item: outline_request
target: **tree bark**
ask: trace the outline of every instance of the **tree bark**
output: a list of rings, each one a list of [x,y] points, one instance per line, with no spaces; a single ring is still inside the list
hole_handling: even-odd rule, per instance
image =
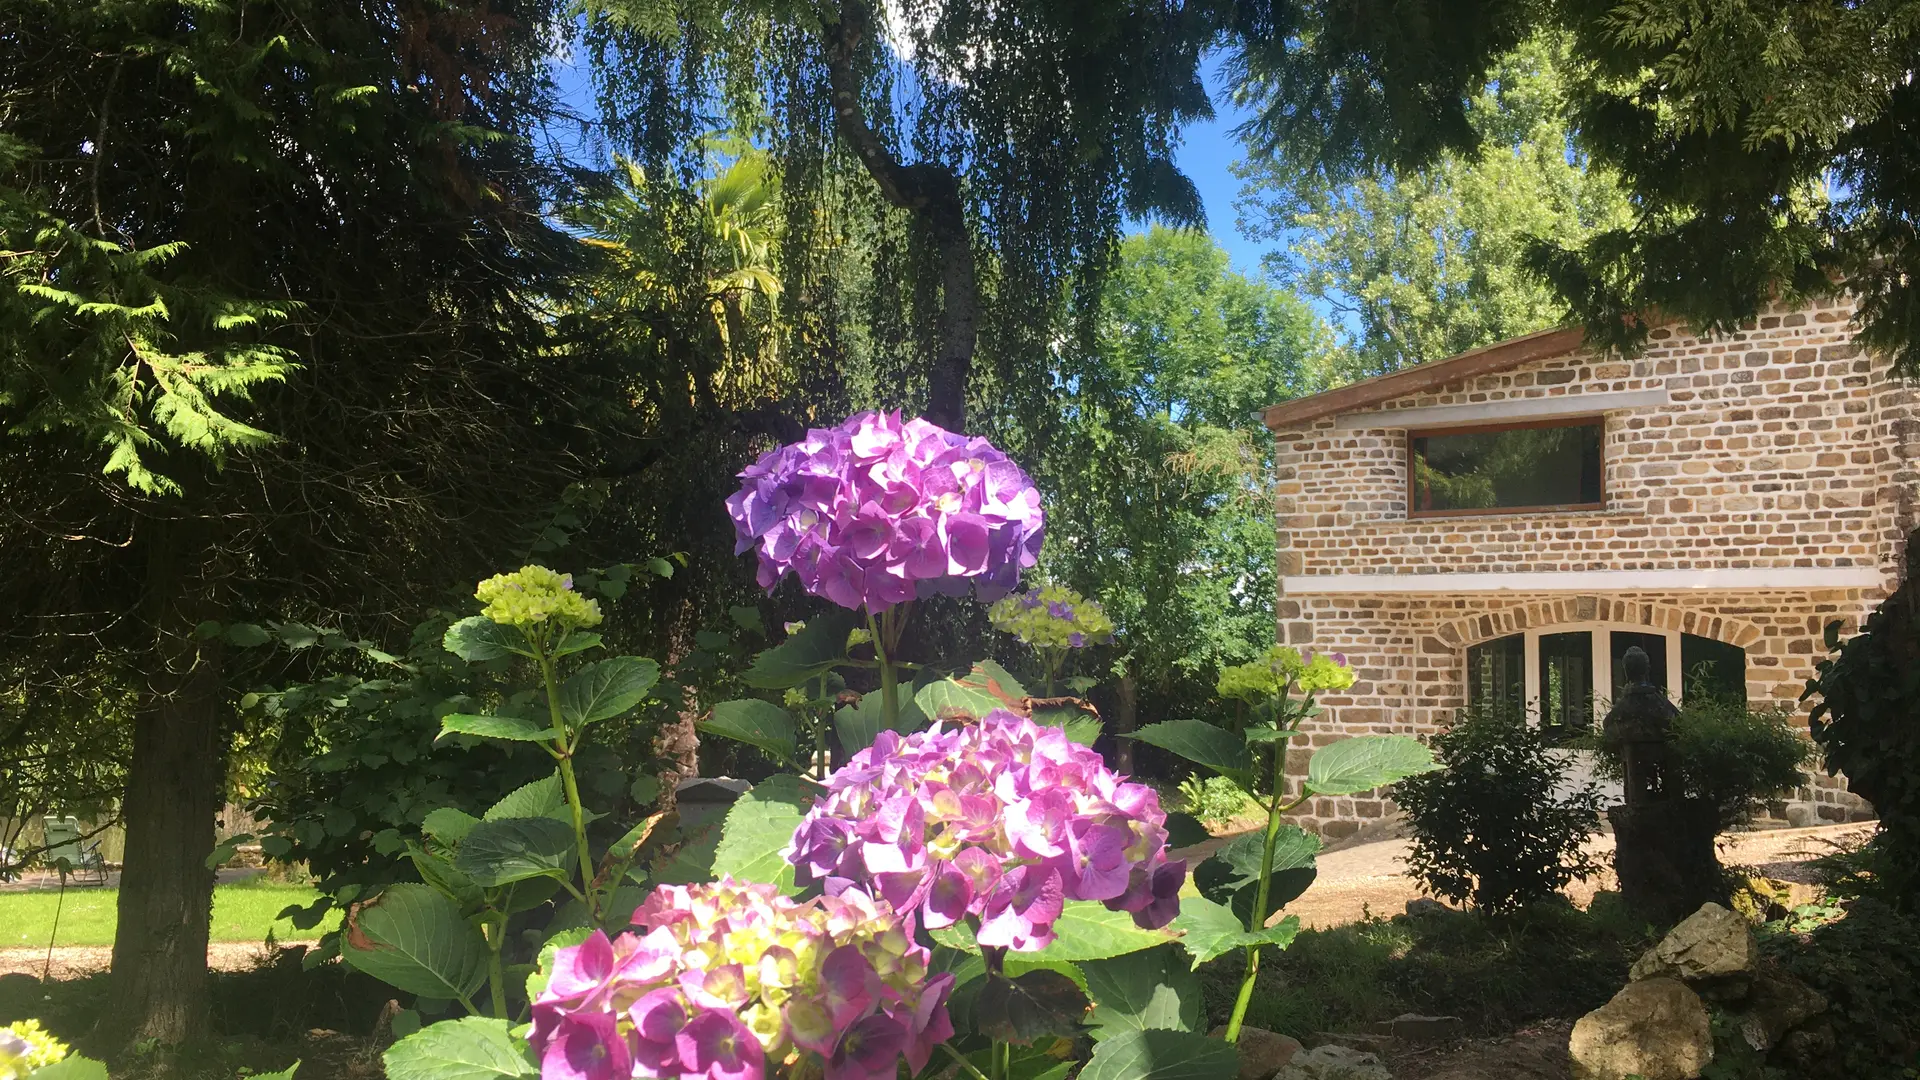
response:
[[[876,182],[884,197],[893,205],[912,211],[933,241],[940,255],[942,288],[939,351],[928,373],[927,420],[953,431],[964,430],[966,419],[965,395],[977,338],[978,290],[975,259],[959,179],[952,169],[936,162],[901,163],[865,117],[854,58],[870,34],[872,12],[864,0],[844,0],[839,22],[824,25],[829,81],[837,129]]]
[[[203,1032],[208,1010],[206,962],[214,872],[206,868],[223,793],[225,765],[223,651],[220,641],[198,641],[192,629],[213,610],[205,548],[195,548],[202,530],[193,523],[157,522],[148,561],[146,607],[155,636],[149,680],[138,709],[124,806],[125,850],[112,961],[111,1005],[103,1013],[96,1036],[118,1048],[149,1040],[174,1045]]]
[[[1133,749],[1134,740],[1126,736],[1137,730],[1138,718],[1138,690],[1136,676],[1130,672],[1121,676],[1116,687],[1116,707],[1114,711],[1113,734],[1118,737],[1114,739],[1114,771],[1130,775],[1134,772]]]

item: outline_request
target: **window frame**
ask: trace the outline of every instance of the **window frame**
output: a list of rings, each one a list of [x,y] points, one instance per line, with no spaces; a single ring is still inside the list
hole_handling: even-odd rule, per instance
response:
[[[1608,425],[1604,412],[1589,415],[1553,417],[1539,420],[1407,429],[1405,445],[1405,506],[1408,519],[1503,516],[1535,514],[1604,511],[1607,507]],[[1534,506],[1420,510],[1415,507],[1416,460],[1413,444],[1416,439],[1442,436],[1493,433],[1551,427],[1598,427],[1599,433],[1600,501],[1590,503],[1546,504]]]
[[[1670,685],[1666,688],[1669,699],[1677,706],[1682,703],[1685,675],[1682,664],[1682,646],[1687,632],[1658,626],[1616,622],[1574,622],[1529,628],[1471,643],[1461,649],[1461,694],[1466,695],[1469,689],[1469,650],[1494,640],[1515,636],[1523,637],[1523,705],[1528,723],[1537,726],[1541,723],[1540,639],[1543,635],[1586,632],[1590,636],[1592,688],[1592,724],[1597,729],[1611,704],[1614,676],[1610,634],[1617,631],[1661,636],[1665,640],[1666,662]],[[1745,659],[1742,672],[1743,678],[1752,668],[1752,654],[1741,648]]]

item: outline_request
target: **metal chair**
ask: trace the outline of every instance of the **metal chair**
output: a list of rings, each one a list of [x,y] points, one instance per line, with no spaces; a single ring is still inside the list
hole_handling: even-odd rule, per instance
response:
[[[83,830],[74,816],[60,818],[48,817],[43,819],[45,850],[40,857],[46,864],[59,869],[63,884],[70,876],[78,883],[104,885],[108,884],[108,875],[97,841],[82,841]]]

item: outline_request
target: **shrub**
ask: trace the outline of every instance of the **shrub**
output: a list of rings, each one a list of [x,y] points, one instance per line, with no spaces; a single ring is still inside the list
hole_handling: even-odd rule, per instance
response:
[[[1920,900],[1920,590],[1914,571],[1920,570],[1920,544],[1909,543],[1907,580],[1870,615],[1860,633],[1842,643],[1839,622],[1828,625],[1826,640],[1834,655],[1820,664],[1802,699],[1814,699],[1810,714],[1812,738],[1822,749],[1828,773],[1845,773],[1852,791],[1871,802],[1880,820],[1883,884],[1887,895],[1908,908]]]
[[[1250,808],[1251,801],[1231,779],[1219,776],[1207,777],[1193,776],[1179,782],[1178,789],[1179,800],[1183,809],[1211,827],[1224,827]]]
[[[1408,861],[1410,871],[1432,894],[1492,911],[1508,910],[1551,895],[1575,878],[1593,872],[1598,866],[1581,846],[1597,829],[1603,797],[1592,784],[1575,786],[1570,778],[1571,760],[1551,748],[1543,733],[1511,706],[1483,706],[1463,711],[1452,728],[1432,741],[1444,769],[1400,782],[1393,797],[1410,819],[1414,845]]]
[[[1825,1017],[1835,1036],[1833,1051],[1824,1054],[1810,1076],[1873,1080],[1902,1080],[1920,1068],[1920,921],[1876,901],[1863,899],[1847,904],[1845,917],[1798,933],[1790,922],[1768,924],[1761,936],[1762,954],[1824,996],[1831,1006]]]
[[[1815,752],[1811,743],[1794,729],[1791,709],[1780,704],[1753,708],[1737,697],[1709,693],[1696,686],[1674,720],[1671,730],[1675,789],[1682,795],[1714,804],[1721,829],[1745,823],[1762,808],[1766,800],[1782,795],[1808,782],[1802,770]],[[1617,781],[1622,778],[1621,762],[1617,748],[1601,743],[1595,754],[1599,774]]]

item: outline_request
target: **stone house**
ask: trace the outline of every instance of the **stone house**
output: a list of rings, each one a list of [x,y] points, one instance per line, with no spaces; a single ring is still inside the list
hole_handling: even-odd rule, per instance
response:
[[[1521,699],[1534,722],[1577,733],[1605,714],[1617,659],[1634,644],[1648,651],[1657,681],[1679,702],[1693,685],[1793,705],[1824,652],[1824,625],[1838,619],[1852,627],[1896,585],[1906,535],[1915,526],[1920,434],[1915,395],[1851,340],[1849,303],[1839,299],[1774,309],[1722,340],[1696,336],[1677,324],[1655,328],[1644,354],[1625,360],[1588,347],[1578,329],[1539,332],[1264,410],[1275,439],[1280,640],[1347,654],[1359,681],[1313,722],[1315,746],[1357,733],[1433,734],[1472,699]],[[1866,809],[1841,783],[1819,775],[1782,813],[1798,822],[1849,820]],[[1390,811],[1384,799],[1315,798],[1302,814],[1329,836],[1344,836]]]

